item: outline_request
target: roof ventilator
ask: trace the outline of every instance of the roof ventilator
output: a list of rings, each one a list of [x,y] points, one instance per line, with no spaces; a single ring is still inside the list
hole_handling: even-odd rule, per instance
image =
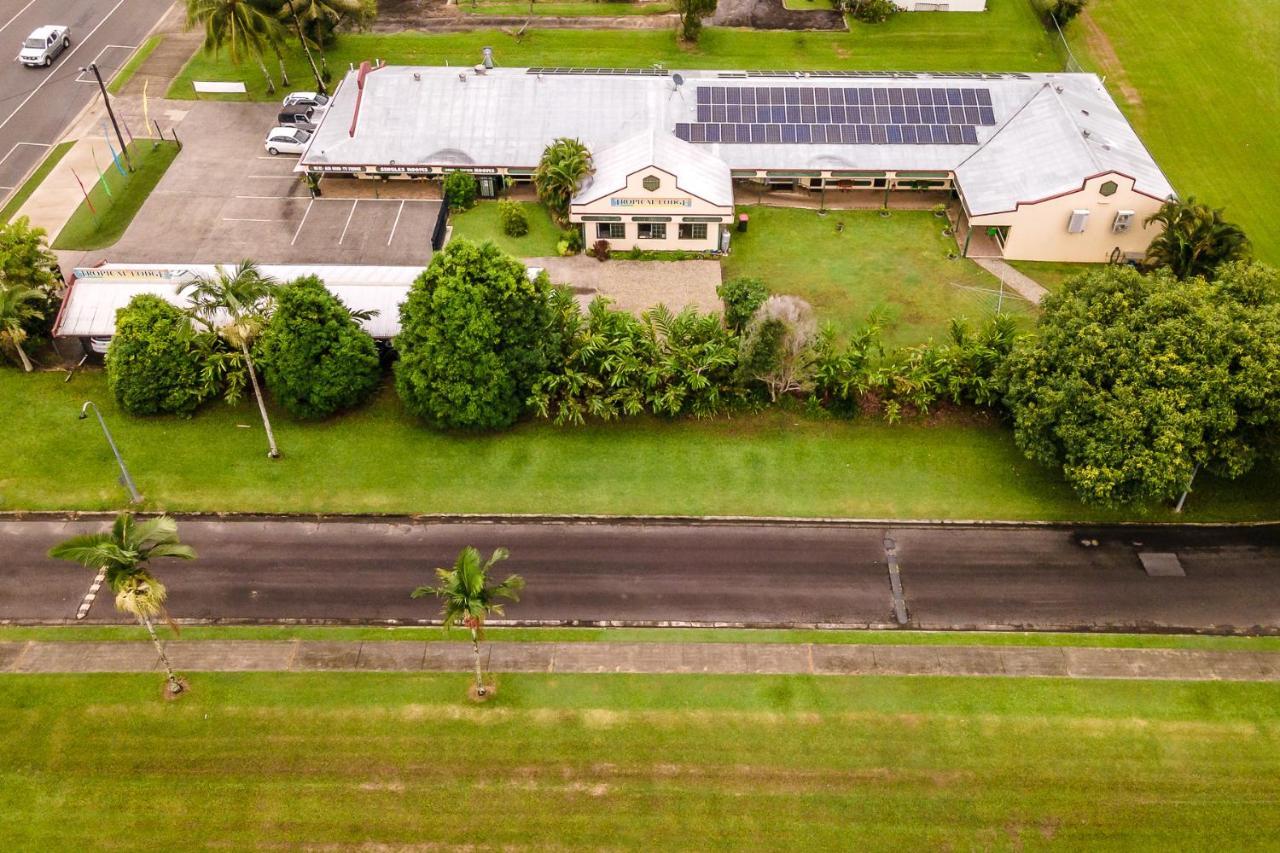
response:
[[[487,46],[482,48],[482,64],[486,69],[490,69],[494,68],[493,51],[492,47]]]

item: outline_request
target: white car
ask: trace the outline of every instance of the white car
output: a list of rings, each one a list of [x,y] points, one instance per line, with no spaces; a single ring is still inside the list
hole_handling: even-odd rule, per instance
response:
[[[287,154],[293,154],[302,155],[311,137],[308,131],[294,127],[279,126],[272,129],[268,134],[264,144],[267,151],[270,155]]]
[[[312,92],[292,92],[283,99],[282,104],[283,107],[299,106],[309,106],[321,110],[327,107],[330,99],[328,96]]]
[[[37,28],[23,43],[18,59],[23,64],[29,67],[43,66],[48,67],[57,56],[70,47],[71,43],[69,26],[49,25]]]

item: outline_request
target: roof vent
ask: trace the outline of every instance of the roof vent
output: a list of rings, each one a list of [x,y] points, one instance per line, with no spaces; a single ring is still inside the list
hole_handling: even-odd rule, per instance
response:
[[[467,78],[466,72],[458,73],[458,78],[460,82],[465,83]]]
[[[494,67],[493,54],[493,48],[487,46],[482,48],[482,52],[483,56],[482,63],[486,69],[491,69]]]
[[[477,76],[482,76],[486,73],[487,69],[484,64],[478,64],[474,66],[474,71]]]
[[[421,76],[420,72],[414,72],[412,76],[413,76],[413,80],[416,81],[420,82],[421,80]]]

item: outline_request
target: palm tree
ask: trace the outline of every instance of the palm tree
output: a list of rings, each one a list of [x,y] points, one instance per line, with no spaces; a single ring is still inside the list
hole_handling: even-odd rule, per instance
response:
[[[276,282],[271,278],[262,274],[254,262],[246,260],[230,271],[220,265],[213,277],[199,276],[178,288],[179,293],[189,293],[192,314],[208,328],[241,352],[252,386],[269,444],[268,458],[276,459],[280,456],[250,352],[250,346],[264,325]]]
[[[45,297],[41,292],[33,288],[0,280],[0,339],[14,348],[25,371],[31,372],[33,367],[22,345],[27,336],[24,326],[26,322],[43,317]]]
[[[1250,244],[1245,234],[1238,226],[1223,219],[1223,209],[1197,203],[1194,197],[1189,197],[1184,201],[1172,199],[1165,202],[1157,212],[1146,219],[1144,225],[1157,223],[1163,226],[1163,232],[1155,237],[1148,248],[1144,263],[1149,267],[1168,267],[1179,280],[1195,276],[1211,277],[1218,266],[1228,261],[1248,259]]]
[[[282,20],[286,15],[292,20],[300,43],[316,81],[317,91],[321,94],[327,94],[326,80],[317,66],[311,48],[311,43],[304,33],[297,9],[303,0],[285,0],[285,5],[277,14]]]
[[[254,58],[267,81],[268,93],[275,94],[276,88],[264,60],[265,48],[269,46],[275,51],[279,59],[284,86],[288,85],[280,49],[283,39],[283,29],[279,22],[251,0],[187,0],[186,28],[190,29],[198,24],[203,26],[205,33],[203,50],[216,56],[223,47],[227,47],[232,63],[238,65],[243,54]]]
[[[166,557],[189,560],[197,556],[192,548],[179,542],[176,523],[171,517],[163,516],[137,523],[129,512],[122,512],[116,518],[111,531],[76,536],[52,547],[48,553],[51,558],[69,560],[104,573],[106,582],[114,593],[117,609],[133,616],[146,628],[165,668],[170,696],[177,697],[186,687],[176,675],[153,625],[154,618],[165,615],[166,587],[148,570],[151,559]]]
[[[322,50],[330,46],[333,35],[340,26],[347,25],[357,29],[365,29],[376,14],[376,4],[367,0],[285,0],[285,13],[298,21],[298,29],[305,30],[309,40]]]
[[[545,149],[533,179],[539,195],[561,226],[566,225],[570,202],[583,180],[594,172],[591,153],[582,142],[573,138],[557,138]]]
[[[479,641],[485,618],[489,613],[504,614],[503,605],[495,599],[504,598],[517,602],[525,581],[518,575],[511,575],[499,584],[490,585],[488,574],[495,564],[507,558],[510,554],[506,548],[497,548],[487,562],[481,563],[480,551],[468,545],[460,553],[451,569],[437,568],[435,572],[440,581],[440,586],[419,586],[410,595],[415,599],[431,595],[444,599],[441,607],[443,625],[446,630],[459,621],[470,630],[475,660],[475,688],[477,697],[484,697],[488,690],[483,683],[480,659]]]

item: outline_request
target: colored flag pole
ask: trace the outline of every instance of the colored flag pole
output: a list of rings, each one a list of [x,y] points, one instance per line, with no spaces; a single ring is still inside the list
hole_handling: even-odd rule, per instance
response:
[[[144,133],[149,132],[151,125],[149,117],[149,103],[148,94],[149,78],[144,81],[144,86],[142,94],[142,108],[144,115]]]
[[[91,154],[95,168],[98,172],[100,184],[108,198],[112,198],[112,193],[107,182],[106,182],[104,173],[96,160],[96,152],[90,145]]]
[[[108,148],[112,155],[113,163],[122,176],[128,176],[120,162],[120,158],[110,141],[110,137],[107,131],[105,121],[102,125],[104,133],[104,138]]]
[[[92,204],[90,197],[82,181],[74,170],[74,168],[70,168],[79,185],[85,198],[86,203],[94,217],[96,223],[96,210]]]

